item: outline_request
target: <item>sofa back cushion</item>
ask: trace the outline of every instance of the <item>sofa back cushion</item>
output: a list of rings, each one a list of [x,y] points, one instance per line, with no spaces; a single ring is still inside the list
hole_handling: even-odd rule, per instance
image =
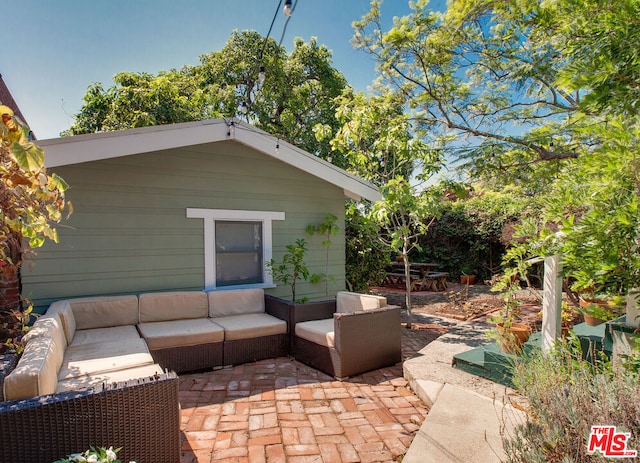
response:
[[[69,299],[68,303],[73,312],[73,317],[75,321],[76,329],[80,330],[85,329],[102,328],[126,325],[134,325],[138,323],[138,298],[135,294],[125,296],[110,296],[89,298]],[[65,320],[64,313],[63,320]]]
[[[27,345],[33,338],[48,336],[52,337],[56,344],[64,349],[68,344],[67,340],[61,319],[61,314],[59,313],[50,314],[44,315],[38,318],[30,330],[23,336],[23,340]]]
[[[72,309],[69,304],[69,300],[60,300],[51,304],[43,317],[51,317],[58,313],[66,339],[66,344],[68,345],[72,342],[76,328],[76,324]]]
[[[336,300],[336,312],[341,313],[350,313],[360,311],[376,309],[384,307],[387,305],[387,301],[385,297],[381,296],[371,295],[342,291],[337,293]]]
[[[55,393],[57,385],[57,377],[64,355],[64,347],[57,345],[56,341],[50,336],[34,337],[26,346],[15,370],[4,379],[4,390],[5,400],[14,400]]]
[[[213,318],[244,314],[261,313],[265,313],[264,290],[260,288],[254,288],[250,289],[212,291],[208,293],[209,309],[209,316]]]
[[[182,292],[146,293],[139,296],[140,323],[186,319],[205,318],[208,316],[208,307],[207,294],[200,291],[184,291]]]

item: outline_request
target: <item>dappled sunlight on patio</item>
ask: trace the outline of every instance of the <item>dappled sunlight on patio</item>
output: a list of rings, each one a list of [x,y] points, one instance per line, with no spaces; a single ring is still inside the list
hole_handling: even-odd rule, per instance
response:
[[[404,378],[401,364],[372,371],[344,381],[337,381],[325,374],[289,358],[281,357],[209,372],[181,375],[180,380],[182,463],[196,462],[327,461],[338,462],[397,461],[407,450],[428,411],[427,407],[413,394]],[[413,330],[402,329],[403,359],[411,357],[444,331],[435,327],[419,326]]]

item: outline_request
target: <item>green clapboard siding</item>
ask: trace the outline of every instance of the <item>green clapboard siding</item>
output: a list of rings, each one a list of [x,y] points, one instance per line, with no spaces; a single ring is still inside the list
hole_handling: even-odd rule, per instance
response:
[[[137,293],[158,290],[185,290],[202,289],[204,285],[204,255],[203,220],[186,218],[186,208],[284,211],[286,221],[273,221],[273,240],[274,258],[279,261],[287,245],[299,238],[308,239],[309,251],[306,261],[312,273],[324,273],[326,256],[321,237],[306,235],[305,230],[308,225],[321,223],[328,212],[339,217],[339,234],[333,238],[330,253],[330,290],[333,294],[344,287],[344,195],[341,189],[291,166],[232,141],[229,141],[91,162],[51,169],[64,178],[70,186],[66,196],[73,202],[74,212],[59,228],[60,243],[49,243],[39,250],[33,262],[27,265],[23,277],[23,293],[40,309],[57,299],[93,295]],[[325,298],[325,284],[299,283],[298,297],[316,300]],[[286,298],[290,296],[288,288],[275,288],[268,292]]]

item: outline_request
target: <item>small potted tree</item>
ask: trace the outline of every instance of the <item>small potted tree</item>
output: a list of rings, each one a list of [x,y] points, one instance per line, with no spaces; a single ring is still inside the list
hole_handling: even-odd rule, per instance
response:
[[[475,280],[476,278],[475,274],[474,274],[471,266],[467,264],[466,264],[461,267],[461,271],[462,273],[460,277],[460,280],[461,284],[467,285],[471,285],[475,284]]]
[[[492,291],[498,291],[502,292],[504,302],[503,306],[497,314],[489,317],[488,321],[497,325],[494,329],[487,332],[487,337],[496,341],[505,352],[513,354],[517,354],[521,352],[523,344],[527,341],[531,333],[531,329],[529,325],[517,322],[520,312],[520,303],[516,297],[516,292],[520,287],[517,278],[512,278],[518,271],[514,268],[509,268],[505,272],[502,278],[492,287]]]
[[[296,285],[299,280],[306,281],[310,278],[310,273],[304,260],[307,250],[307,242],[303,239],[297,239],[294,244],[286,245],[287,251],[283,256],[282,260],[279,264],[272,258],[267,264],[268,269],[274,279],[290,287],[292,296],[292,303],[305,302],[305,300],[296,300]],[[318,279],[314,274],[311,279]]]

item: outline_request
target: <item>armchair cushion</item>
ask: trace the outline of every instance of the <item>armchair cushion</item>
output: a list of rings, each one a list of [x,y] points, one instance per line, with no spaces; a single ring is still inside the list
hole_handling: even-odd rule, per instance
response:
[[[386,297],[343,291],[337,293],[336,300],[336,313],[350,313],[358,311],[377,309],[381,308],[387,305]]]
[[[295,327],[295,335],[306,340],[323,346],[332,348],[335,344],[335,333],[334,318],[324,319],[297,323]]]
[[[201,291],[180,291],[178,292],[152,293],[147,293],[139,295],[139,308],[140,314],[139,318],[141,323],[152,322],[158,322],[174,320],[195,319],[207,318],[208,310],[207,294]]]
[[[212,291],[208,293],[209,309],[209,316],[213,318],[249,314],[264,313],[265,309],[264,290],[259,288],[253,289],[227,290]]]
[[[228,316],[229,317],[217,317],[214,319],[215,323],[223,327],[225,334],[225,341],[240,340],[287,333],[287,322],[265,313],[252,313],[252,314]]]
[[[224,329],[207,318],[201,318],[199,319],[191,319],[167,321],[162,321],[139,324],[139,328],[150,350],[152,350],[212,343],[224,341]]]

